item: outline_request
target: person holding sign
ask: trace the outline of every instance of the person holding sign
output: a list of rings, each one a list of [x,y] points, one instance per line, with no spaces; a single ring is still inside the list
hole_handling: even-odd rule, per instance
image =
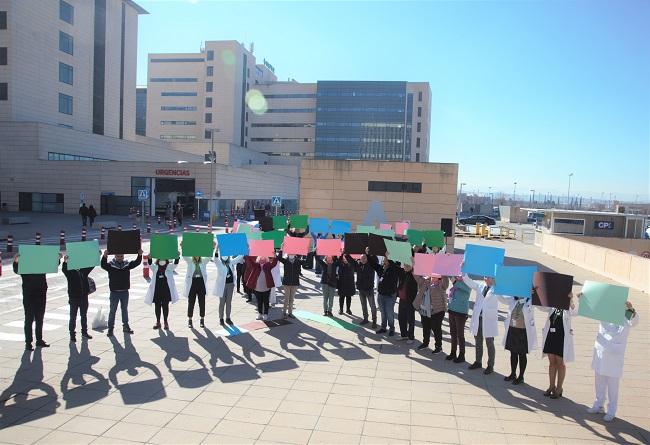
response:
[[[283,264],[283,270],[282,283],[284,291],[283,314],[283,318],[295,318],[292,313],[294,298],[300,285],[301,267],[306,263],[302,257],[291,254],[284,258],[281,250],[277,257],[278,261]]]
[[[204,319],[205,315],[205,298],[207,291],[207,271],[206,267],[211,258],[204,257],[198,257],[184,257],[187,267],[184,285],[184,295],[188,300],[188,308],[187,312],[189,329],[193,327],[193,314],[195,305],[197,298],[199,303],[200,323],[201,328],[205,327]]]
[[[607,396],[609,400],[606,413],[603,419],[608,422],[615,418],[617,408],[619,384],[623,369],[625,351],[630,329],[638,324],[640,318],[632,305],[628,300],[625,304],[625,320],[623,326],[604,321],[600,322],[598,333],[595,341],[591,366],[595,374],[595,385],[596,399],[588,413],[602,413]],[[578,297],[582,296],[582,292]]]
[[[156,323],[152,329],[161,329],[160,321],[161,311],[164,319],[164,329],[169,330],[168,318],[169,312],[169,303],[175,304],[179,299],[175,283],[173,271],[179,262],[179,258],[176,258],[173,263],[169,263],[167,259],[158,259],[153,263],[150,255],[148,261],[152,273],[154,277],[150,283],[144,302],[149,305],[154,303],[156,319]]]
[[[414,301],[418,293],[418,283],[413,274],[413,266],[404,264],[400,273],[398,285],[398,318],[401,336],[397,340],[406,340],[408,344],[412,344],[414,340],[415,320],[415,314]]]
[[[90,292],[88,275],[95,267],[90,267],[78,269],[68,269],[68,255],[65,254],[62,269],[63,274],[67,278],[70,313],[69,325],[70,341],[76,343],[76,334],[75,330],[76,326],[77,313],[80,313],[82,332],[82,337],[88,339],[92,339],[92,337],[88,332],[87,319],[88,305],[89,307],[88,297]]]
[[[333,316],[332,312],[334,293],[338,285],[338,257],[326,256],[324,260],[319,256],[314,257],[318,265],[320,265],[321,271],[321,280],[323,296],[323,306],[324,316]]]
[[[512,297],[514,298],[498,296],[498,300],[503,304],[508,306],[508,315],[504,323],[505,329],[505,334],[503,338],[503,344],[505,348],[510,351],[510,356],[511,372],[508,376],[504,377],[504,381],[511,381],[515,386],[524,382],[524,375],[527,364],[527,353],[537,348],[537,338],[533,310],[530,298]],[[519,364],[519,376],[515,373]]]
[[[394,323],[394,307],[396,300],[397,289],[400,273],[400,268],[399,264],[389,260],[386,253],[384,257],[382,265],[372,263],[379,278],[378,287],[378,304],[382,318],[380,329],[375,332],[379,334],[387,333],[386,329],[388,325],[388,336],[393,337],[395,328]]]
[[[348,255],[343,255],[339,263],[337,288],[339,296],[339,315],[342,315],[344,310],[344,302],[347,309],[346,313],[352,316],[351,305],[352,296],[356,293],[355,285],[354,266],[354,260]]]
[[[464,282],[461,277],[454,277],[452,283],[453,283],[449,293],[448,302],[448,314],[451,342],[451,351],[445,360],[452,360],[456,363],[461,363],[465,361],[465,339],[464,334],[465,326],[469,311],[469,299],[471,290]]]
[[[494,339],[498,334],[498,302],[497,295],[493,292],[494,283],[494,279],[488,276],[484,277],[485,283],[479,283],[469,278],[468,274],[463,274],[462,278],[464,282],[468,287],[476,292],[476,298],[473,309],[470,325],[470,329],[475,339],[475,346],[476,352],[475,361],[469,367],[469,369],[478,369],[482,368],[483,342],[484,337],[488,353],[488,359],[487,366],[483,373],[487,375],[492,373],[495,361],[495,354]]]
[[[101,268],[108,272],[110,296],[109,298],[110,304],[107,337],[113,337],[115,317],[118,305],[120,305],[123,328],[123,332],[130,334],[134,333],[129,326],[128,307],[130,283],[130,271],[140,265],[142,261],[142,250],[139,250],[138,255],[135,261],[126,261],[123,254],[116,254],[109,263],[107,259],[108,254],[108,250],[105,250],[100,263]]]
[[[246,282],[246,286],[253,290],[256,296],[258,307],[258,320],[268,320],[270,291],[275,285],[271,270],[277,265],[277,258],[274,257],[270,262],[267,257],[254,257],[248,256],[245,258],[247,271],[251,272]]]
[[[33,334],[32,325],[35,324],[36,347],[47,347],[51,346],[42,339],[43,323],[46,305],[47,282],[45,273],[41,274],[21,274],[23,298],[23,305],[25,317],[24,327],[25,339],[25,349],[28,351],[33,351]],[[15,254],[13,261],[12,266],[14,274],[18,274],[19,258],[21,254]]]
[[[368,314],[368,302],[370,305],[372,320],[371,328],[376,330],[377,310],[374,294],[375,269],[372,265],[378,262],[377,257],[369,254],[369,248],[366,248],[366,253],[362,255],[360,259],[354,263],[356,274],[356,286],[359,293],[362,308],[363,320],[358,323],[361,325],[365,325],[369,323]]]
[[[420,310],[423,333],[423,343],[416,349],[423,349],[429,346],[430,336],[432,329],[434,334],[435,347],[432,353],[435,354],[442,352],[442,323],[447,307],[447,300],[446,291],[449,285],[449,279],[446,277],[419,277],[418,284],[418,295],[413,303],[414,307]]]
[[[213,291],[213,294],[219,298],[219,309],[220,325],[224,326],[224,315],[226,324],[233,325],[231,318],[232,299],[235,283],[235,281],[239,282],[239,266],[244,260],[244,256],[240,255],[235,257],[228,256],[224,257],[220,256],[217,248],[213,261],[217,269],[217,274]]]

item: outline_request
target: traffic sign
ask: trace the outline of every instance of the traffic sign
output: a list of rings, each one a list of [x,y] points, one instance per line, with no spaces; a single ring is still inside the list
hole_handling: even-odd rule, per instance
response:
[[[85,192],[80,192],[80,200],[83,201],[86,199],[86,195]]]
[[[272,206],[275,207],[280,207],[282,202],[282,198],[279,196],[272,196]]]
[[[141,201],[145,201],[147,200],[149,196],[148,191],[149,193],[148,189],[139,189],[138,192],[138,200]]]
[[[195,191],[195,198],[202,198],[204,195],[202,191]]]

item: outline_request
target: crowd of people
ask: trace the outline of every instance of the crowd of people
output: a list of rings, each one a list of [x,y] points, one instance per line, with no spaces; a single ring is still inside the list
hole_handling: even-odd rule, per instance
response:
[[[445,359],[457,364],[466,363],[465,333],[467,318],[475,346],[474,360],[467,366],[471,370],[483,369],[485,375],[493,374],[496,354],[495,339],[498,335],[499,304],[507,311],[502,345],[510,354],[510,373],[503,378],[516,386],[524,382],[528,354],[539,347],[533,308],[544,312],[546,321],[542,331],[541,350],[548,359],[549,386],[542,395],[555,399],[562,397],[567,364],[575,359],[571,318],[576,315],[581,293],[562,296],[570,300],[569,310],[532,305],[531,298],[511,297],[495,294],[495,280],[489,276],[478,282],[466,275],[449,277],[415,275],[411,265],[392,261],[386,256],[371,255],[369,250],[356,258],[346,254],[339,256],[318,256],[314,250],[305,256],[287,255],[280,250],[273,257],[255,257],[251,256],[221,257],[217,246],[213,257],[183,257],[187,265],[182,295],[187,301],[188,326],[192,329],[195,304],[199,305],[200,327],[204,328],[210,269],[208,265],[213,262],[216,274],[212,294],[219,299],[219,322],[221,326],[234,325],[231,314],[234,290],[245,295],[248,302],[257,301],[257,320],[269,320],[269,309],[276,304],[279,288],[283,291],[282,318],[293,318],[294,299],[301,286],[302,270],[314,268],[320,279],[324,316],[333,317],[334,295],[339,297],[339,315],[353,315],[352,297],[358,293],[362,316],[356,323],[362,326],[370,324],[375,333],[412,345],[416,335],[416,311],[420,316],[422,340],[417,350],[429,348],[431,333],[434,339],[432,354],[443,353],[443,320],[447,314],[451,347]],[[619,381],[622,374],[625,349],[630,328],[638,323],[639,318],[631,302],[620,310],[625,312],[626,320],[623,326],[605,322],[600,323],[593,350],[592,368],[595,373],[596,399],[589,412],[601,412],[609,398],[605,419],[610,422],[616,415]],[[130,272],[142,263],[143,251],[130,261],[116,254],[109,262],[106,250],[101,257],[101,268],[108,273],[110,306],[107,335],[113,337],[117,310],[120,305],[123,333],[133,334],[128,315]],[[169,330],[169,305],[179,301],[174,271],[180,260],[152,259],[148,260],[152,275],[144,300],[146,304],[153,305],[156,320],[153,328]],[[46,303],[47,282],[44,274],[22,274],[26,350],[33,350],[33,327],[35,323],[36,347],[49,347],[43,339],[43,321]],[[88,295],[94,291],[94,282],[89,276],[93,268],[70,270],[67,266],[67,256],[62,256],[62,270],[67,280],[70,311],[69,329],[71,343],[76,341],[77,314],[80,316],[81,334],[84,339],[93,339],[88,330]],[[425,246],[415,246],[412,253],[432,251]],[[17,273],[20,255],[15,255],[12,269]],[[398,334],[395,327],[395,307],[397,303]],[[470,297],[473,291],[475,295],[470,316]],[[487,362],[483,361],[484,342],[487,350]]]

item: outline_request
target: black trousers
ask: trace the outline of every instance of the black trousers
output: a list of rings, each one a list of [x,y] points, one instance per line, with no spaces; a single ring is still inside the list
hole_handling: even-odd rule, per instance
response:
[[[451,341],[451,355],[456,356],[457,347],[459,351],[458,356],[464,358],[465,354],[465,339],[464,335],[465,325],[468,315],[452,311],[449,311],[449,322]]]
[[[169,301],[162,302],[156,301],[155,304],[155,311],[156,319],[158,324],[160,323],[161,309],[164,318],[164,322],[167,323],[168,316],[169,312]]]
[[[254,291],[257,299],[258,309],[259,314],[268,315],[269,309],[269,304],[270,290],[262,292],[260,291]]]
[[[400,330],[401,337],[407,338],[411,340],[415,339],[414,338],[415,318],[415,310],[412,303],[407,300],[399,299],[398,314],[398,319]]]
[[[421,316],[421,320],[423,331],[423,344],[428,345],[430,341],[430,336],[432,330],[434,334],[435,348],[442,348],[442,322],[444,318],[444,312],[439,312],[430,316],[432,317]]]
[[[242,263],[237,263],[236,265],[237,279],[237,285],[236,283],[237,292],[240,293],[240,287],[243,280],[244,268],[244,264]]]
[[[46,305],[46,294],[35,296],[23,296],[23,304],[25,317],[24,330],[26,343],[33,343],[32,326],[35,322],[35,335],[37,341],[42,341],[43,322]]]
[[[69,325],[69,332],[74,334],[76,327],[77,315],[78,311],[80,313],[82,332],[87,332],[87,315],[89,303],[88,302],[88,295],[82,295],[84,296],[75,297],[69,299],[70,312]]]
[[[340,311],[344,311],[344,302],[346,305],[346,307],[349,312],[351,309],[351,296],[339,296],[339,303]]]
[[[187,314],[190,319],[193,317],[194,308],[198,297],[200,315],[201,319],[205,317],[205,300],[206,292],[205,285],[202,278],[194,278],[189,292],[188,299],[188,310]]]

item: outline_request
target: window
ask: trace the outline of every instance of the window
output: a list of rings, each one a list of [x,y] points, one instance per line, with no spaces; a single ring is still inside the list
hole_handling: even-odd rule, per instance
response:
[[[199,78],[149,78],[150,82],[197,82]]]
[[[248,127],[245,127],[245,135],[247,138],[248,134]]]
[[[421,122],[418,122],[417,125],[416,130],[418,133],[421,132]]]
[[[250,76],[250,70],[251,69],[247,68],[247,78],[251,77]]]
[[[48,152],[48,160],[53,161],[109,161],[106,159],[84,156],[76,155],[61,153],[53,152]]]
[[[72,115],[73,113],[73,97],[62,93],[59,93],[59,112],[65,114]]]
[[[161,111],[195,111],[197,110],[197,106],[161,106]]]
[[[212,113],[205,113],[205,123],[212,123]]]
[[[268,109],[267,112],[270,113],[312,113],[316,111],[314,108],[296,108],[294,109]]]
[[[418,162],[420,162],[420,154],[418,153],[416,153],[416,157],[415,161]]]
[[[73,37],[66,33],[61,31],[59,31],[59,47],[60,51],[73,55]]]
[[[416,148],[420,148],[420,139],[418,136],[416,139]]]
[[[7,49],[6,47],[0,47],[0,65],[7,65],[8,62]]]
[[[368,191],[389,192],[412,193],[421,193],[422,183],[399,182],[377,181],[368,181]]]
[[[246,111],[245,116],[245,121],[248,122],[248,111]]]
[[[212,131],[208,129],[204,131],[204,138],[207,139],[211,139],[212,133]]]
[[[307,128],[311,128],[315,127],[315,123],[254,123],[250,126],[255,127],[286,127]]]
[[[65,1],[64,0],[60,0],[59,9],[59,18],[64,21],[70,24],[74,24],[74,7]]]
[[[206,82],[206,92],[213,92],[213,82]]]
[[[164,120],[159,122],[162,125],[196,125],[196,121],[173,120],[172,120]]]
[[[305,94],[299,93],[301,94],[271,94],[265,95],[263,96],[267,99],[271,99],[278,98],[276,99],[295,98],[316,98],[316,94]]]
[[[53,213],[63,213],[64,203],[64,194],[58,193],[41,193],[19,192],[19,211],[26,211],[40,212]]]
[[[161,63],[182,62],[202,62],[205,60],[202,58],[152,58],[154,59],[150,59],[150,62],[155,63]]]
[[[0,100],[8,100],[8,83],[4,82],[6,83],[0,83]]]
[[[246,91],[249,91],[249,84],[247,81],[246,86]]]
[[[288,137],[277,137],[275,138],[251,138],[251,142],[312,142],[315,140],[312,138]]]
[[[205,107],[207,108],[211,108],[213,103],[213,99],[210,97],[206,97],[205,102]]]
[[[417,116],[417,117],[421,117],[422,115],[422,107],[418,107]]]
[[[213,76],[213,71],[214,67],[212,66],[207,66],[206,75],[209,76]]]
[[[207,60],[210,61],[214,60],[214,51],[212,50],[208,50],[207,53]]]
[[[192,140],[196,139],[196,136],[192,135],[160,135],[160,139],[167,140]]]
[[[0,30],[5,29],[7,29],[7,12],[5,11],[0,11]]]
[[[197,93],[195,92],[161,92],[161,96],[178,96],[182,97],[187,96],[197,96]]]
[[[418,101],[421,102],[422,100],[423,95],[422,92],[418,92]]]
[[[62,62],[59,62],[59,81],[70,85],[73,85],[73,67]]]

